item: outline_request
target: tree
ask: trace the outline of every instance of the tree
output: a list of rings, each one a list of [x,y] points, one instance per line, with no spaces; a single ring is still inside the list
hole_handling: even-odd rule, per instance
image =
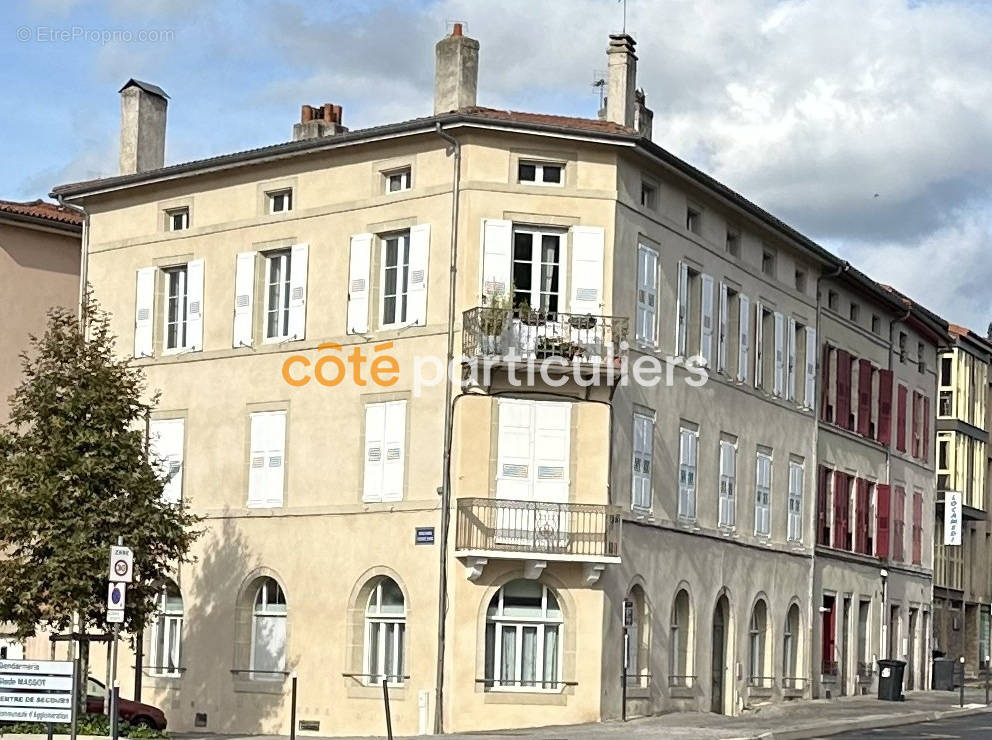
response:
[[[190,562],[189,549],[199,533],[193,529],[199,520],[185,506],[162,502],[163,481],[157,463],[148,457],[145,438],[146,420],[158,397],[146,400],[144,375],[130,360],[116,357],[107,315],[87,296],[82,320],[64,309],[52,309],[43,338],[31,337],[32,351],[21,355],[23,378],[11,399],[10,420],[0,428],[0,620],[10,623],[21,637],[33,635],[40,626],[58,633],[72,627],[75,616],[79,631],[104,630],[110,546],[121,536],[135,554],[135,580],[127,590],[124,630],[136,635],[154,614],[160,585],[184,562]],[[88,651],[83,643],[84,676]]]

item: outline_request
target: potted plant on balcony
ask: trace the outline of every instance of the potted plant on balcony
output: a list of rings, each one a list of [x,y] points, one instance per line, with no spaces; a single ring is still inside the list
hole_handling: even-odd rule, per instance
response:
[[[582,315],[576,315],[574,314],[569,317],[569,324],[573,329],[581,331],[593,329],[597,324],[597,317],[590,314]]]
[[[484,296],[483,305],[480,310],[479,328],[480,350],[483,355],[501,355],[503,350],[503,335],[506,329],[510,312],[510,297],[502,292]]]

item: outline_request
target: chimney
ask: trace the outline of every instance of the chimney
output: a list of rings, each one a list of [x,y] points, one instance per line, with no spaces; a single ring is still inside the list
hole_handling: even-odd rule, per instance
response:
[[[434,92],[434,115],[475,106],[477,98],[479,41],[463,35],[463,25],[455,22],[451,33],[436,44],[436,62]]]
[[[608,58],[606,120],[632,129],[635,123],[636,56],[634,52],[636,43],[632,37],[625,34],[611,34],[607,52]]]
[[[653,111],[646,106],[645,92],[639,89],[635,91],[635,114],[634,127],[642,137],[651,140],[652,136],[653,116]]]
[[[168,95],[158,86],[136,80],[132,78],[119,90],[121,98],[121,123],[119,163],[120,174],[132,174],[160,168],[164,166],[166,118]]]
[[[342,106],[327,103],[318,107],[302,105],[300,122],[293,125],[293,141],[331,136],[347,132],[348,128],[341,125],[342,115]]]

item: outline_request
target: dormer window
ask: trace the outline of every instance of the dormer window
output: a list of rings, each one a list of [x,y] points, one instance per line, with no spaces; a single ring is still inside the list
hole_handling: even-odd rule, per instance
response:
[[[282,213],[292,211],[293,207],[293,193],[292,189],[288,188],[275,191],[267,192],[267,196],[270,214]]]
[[[405,191],[411,188],[411,168],[405,168],[389,172],[384,174],[385,180],[385,189],[386,193],[391,193]]]
[[[518,166],[518,179],[520,183],[539,185],[563,185],[563,165],[558,163],[527,161],[521,160]]]
[[[189,210],[187,206],[182,208],[170,209],[166,210],[166,222],[167,230],[172,231],[179,231],[189,229]]]

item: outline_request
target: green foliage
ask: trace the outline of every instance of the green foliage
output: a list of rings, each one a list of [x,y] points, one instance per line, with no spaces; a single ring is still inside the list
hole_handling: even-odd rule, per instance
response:
[[[101,736],[106,737],[110,735],[110,725],[108,716],[101,714],[84,714],[79,716],[77,723],[77,734],[83,736]],[[46,735],[48,731],[48,725],[43,723],[35,723],[22,722],[18,723],[0,723],[0,735],[14,735],[21,734]],[[142,726],[133,726],[122,720],[119,724],[119,735],[134,738],[167,738],[171,736],[166,732]],[[70,735],[70,724],[52,724],[53,735]]]
[[[83,321],[64,309],[51,310],[44,337],[32,339],[32,350],[22,356],[23,380],[11,398],[11,418],[6,426],[0,426],[0,552],[0,622],[10,622],[21,636],[31,636],[39,626],[62,632],[71,626],[74,612],[79,614],[84,628],[104,627],[109,549],[120,534],[135,553],[135,582],[128,590],[124,629],[133,633],[144,626],[154,612],[158,584],[188,558],[197,519],[186,508],[161,501],[162,483],[147,456],[145,438],[146,419],[157,398],[146,399],[143,373],[127,359],[115,356],[107,315],[88,297]]]

